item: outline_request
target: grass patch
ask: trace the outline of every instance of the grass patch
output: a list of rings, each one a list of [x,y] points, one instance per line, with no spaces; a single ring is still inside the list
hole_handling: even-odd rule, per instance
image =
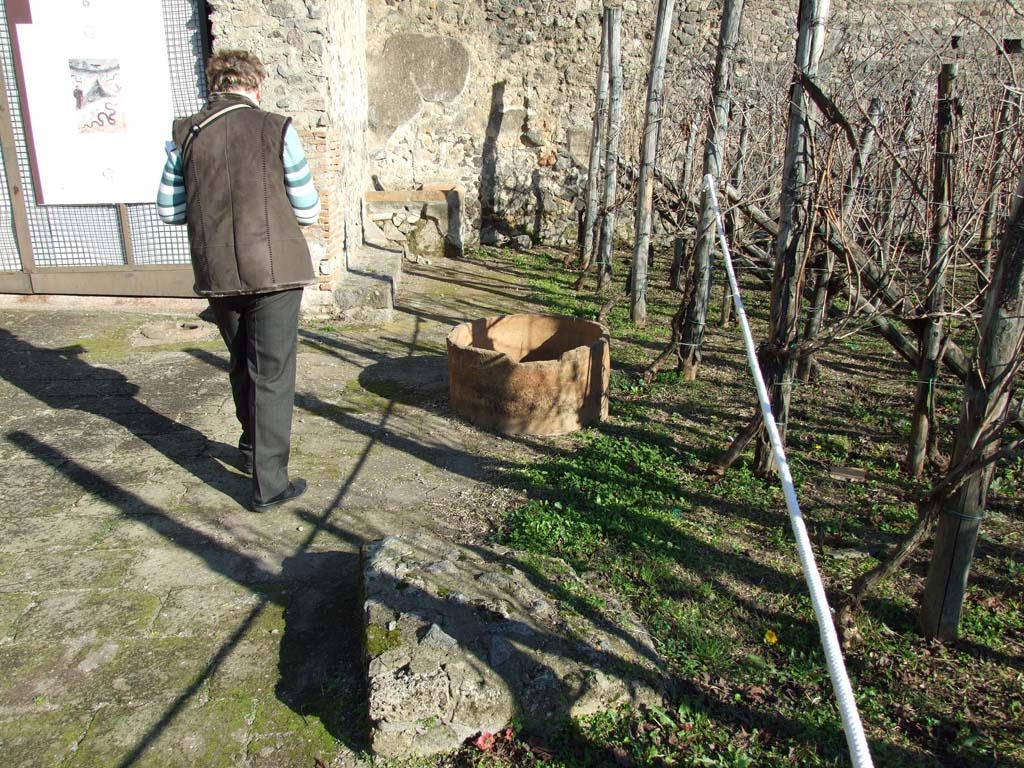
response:
[[[707,465],[745,424],[756,402],[737,328],[709,327],[699,380],[686,383],[676,371],[664,370],[647,386],[639,375],[669,339],[668,322],[681,297],[653,282],[648,293],[650,323],[641,331],[628,324],[628,303],[621,300],[608,317],[612,335],[611,418],[600,426],[556,441],[537,462],[510,470],[503,480],[521,491],[527,500],[507,514],[500,531],[505,543],[534,554],[537,570],[547,574],[556,562],[625,602],[644,622],[669,666],[674,686],[665,708],[607,711],[573,723],[550,750],[553,765],[833,766],[849,764],[841,726],[780,489],[752,473],[750,450],[719,482],[708,476]],[[937,648],[916,635],[916,602],[927,567],[927,547],[873,594],[858,622],[866,642],[846,657],[876,765],[986,765],[1024,762],[1024,685],[1020,677],[1024,632],[1019,584],[1024,571],[1019,499],[1024,495],[1024,461],[1000,466],[993,489],[1001,514],[989,516],[978,547],[960,642]],[[902,476],[914,376],[878,337],[864,331],[822,351],[822,374],[814,384],[796,386],[787,440],[800,500],[832,600],[903,534],[915,518],[913,501],[925,485]],[[541,310],[594,318],[607,297],[571,289],[578,275],[562,269],[560,256],[486,252],[522,275]],[[756,338],[764,337],[769,296],[751,277],[742,287]],[[960,387],[948,381],[939,398],[943,447],[950,445]],[[865,469],[865,483],[834,481],[829,471],[838,465]],[[508,747],[504,764],[531,765],[537,750]],[[476,751],[455,758],[483,765],[491,758]]]

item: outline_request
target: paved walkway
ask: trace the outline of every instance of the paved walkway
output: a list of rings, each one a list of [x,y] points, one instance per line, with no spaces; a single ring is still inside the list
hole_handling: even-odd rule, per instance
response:
[[[487,481],[522,448],[456,421],[448,409],[444,336],[454,322],[520,308],[514,274],[444,260],[406,276],[397,321],[381,328],[305,327],[301,332],[292,468],[311,483],[302,500],[262,515],[246,511],[249,481],[233,467],[237,434],[224,366],[227,359],[213,327],[202,326],[185,338],[159,338],[171,318],[101,311],[3,310],[0,314],[0,754],[8,766],[298,766],[355,764],[366,745],[365,706],[359,666],[358,557],[360,543],[388,534],[430,529],[463,541],[479,535],[499,494]]]

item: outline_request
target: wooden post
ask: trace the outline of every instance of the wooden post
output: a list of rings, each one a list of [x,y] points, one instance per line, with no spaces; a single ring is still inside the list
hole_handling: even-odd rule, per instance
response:
[[[678,236],[673,239],[673,260],[670,272],[669,286],[674,290],[681,290],[682,284],[681,277],[685,270],[684,264],[686,249],[686,239],[682,237]]]
[[[797,338],[804,259],[809,251],[808,240],[812,235],[809,227],[812,199],[807,183],[813,134],[812,115],[814,107],[805,90],[801,75],[814,80],[824,44],[830,0],[799,0],[798,35],[794,66],[797,73],[791,83],[778,232],[775,244],[775,265],[771,295],[770,330],[761,363],[779,432],[783,442],[786,435],[795,359],[792,350]],[[755,455],[755,472],[764,475],[775,470],[774,454],[764,429],[758,433]]]
[[[134,253],[128,209],[127,205],[118,203],[117,208],[119,225],[126,266],[135,266]]]
[[[740,121],[740,132],[736,160],[730,176],[732,186],[742,193],[744,187],[746,166],[749,143],[749,109],[743,109]],[[737,207],[731,207],[728,218],[730,223],[731,237],[734,243],[742,243],[744,217],[742,211]]]
[[[9,193],[13,227],[23,273],[35,272],[35,264],[24,193],[16,151],[16,143],[10,111],[7,85],[0,69],[0,151],[3,157],[3,169]]]
[[[883,106],[881,100],[876,97],[871,99],[868,110],[868,121],[861,133],[857,150],[847,183],[841,206],[840,219],[844,227],[852,232],[853,226],[851,218],[853,207],[860,189],[865,167],[874,149],[874,139],[883,114]]]
[[[715,244],[715,217],[709,191],[702,188],[700,211],[692,259],[691,290],[686,291],[689,301],[686,308],[680,343],[680,356],[684,378],[690,381],[696,379],[700,365],[712,285],[712,260]],[[717,180],[722,177],[724,147],[728,126],[731,78],[735,50],[739,37],[744,4],[744,0],[724,0],[720,28],[707,125],[702,178],[711,175]]]
[[[1019,374],[1019,351],[1024,340],[1024,179],[1022,174],[1001,241],[985,303],[979,342],[978,363],[967,379],[950,466],[954,468],[969,459],[990,459],[1000,449],[1001,433],[978,449],[979,439],[1005,423],[1013,389]],[[932,556],[920,607],[920,623],[924,637],[950,641],[957,637],[967,580],[994,465],[990,462],[974,473],[943,508],[939,516]]]
[[[593,256],[595,233],[595,223],[597,218],[598,200],[603,143],[605,134],[606,113],[609,88],[608,61],[608,22],[609,8],[604,11],[598,70],[596,97],[586,194],[586,206],[579,258],[580,268],[584,271],[589,269]]]
[[[950,253],[950,229],[953,200],[954,139],[956,128],[956,110],[953,92],[957,69],[957,63],[947,63],[942,66],[939,79],[936,127],[936,143],[931,204],[933,211],[932,244],[925,298],[922,304],[923,316],[923,330],[920,341],[920,361],[914,410],[911,419],[911,430],[907,462],[908,473],[916,479],[922,475],[926,456],[929,429],[935,427],[932,423],[935,405],[935,388],[937,381],[939,356],[943,330],[943,314],[945,306],[945,275]]]
[[[609,84],[609,110],[606,146],[604,187],[601,207],[602,215],[599,251],[598,290],[603,289],[611,277],[614,234],[619,137],[621,128],[623,105],[622,61],[621,56],[621,6],[611,6],[606,9],[605,21],[608,32]]]
[[[635,241],[632,266],[631,319],[636,327],[645,327],[647,318],[646,299],[647,271],[647,259],[651,235],[654,171],[662,111],[664,74],[673,14],[674,0],[659,0],[657,21],[648,82],[647,103],[639,173],[635,218]]]

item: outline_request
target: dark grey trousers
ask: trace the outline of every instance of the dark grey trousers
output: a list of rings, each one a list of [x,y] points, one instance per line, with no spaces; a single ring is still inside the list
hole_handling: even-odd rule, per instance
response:
[[[268,501],[284,491],[289,483],[288,468],[295,383],[298,320],[302,289],[294,289],[264,294],[211,298],[209,302],[230,355],[229,373],[236,415],[242,429],[238,447],[243,455],[252,457],[253,498],[256,503]]]

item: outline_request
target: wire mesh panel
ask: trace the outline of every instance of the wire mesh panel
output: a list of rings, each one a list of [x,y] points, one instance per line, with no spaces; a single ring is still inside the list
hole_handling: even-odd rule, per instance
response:
[[[191,115],[204,105],[207,95],[204,60],[204,39],[206,24],[204,0],[162,0],[162,5],[170,70],[173,110],[176,118]]]
[[[84,267],[126,264],[116,205],[41,205],[37,204],[6,10],[0,2],[0,63],[8,89],[10,114],[36,267]],[[205,3],[201,0],[162,0],[171,82],[174,117],[186,116],[198,110],[206,99],[203,47]],[[134,256],[137,264],[185,264],[189,262],[187,237],[182,227],[167,227],[158,220],[155,203],[128,206]],[[9,262],[20,270],[16,247],[10,259],[4,223],[0,228],[0,269],[6,269]],[[0,179],[0,213],[5,213],[4,222],[10,222],[10,202],[5,180]],[[153,193],[155,199],[161,168],[153,168]]]
[[[180,225],[166,225],[159,220],[155,205],[148,204],[128,205],[128,212],[134,259],[136,264],[176,264],[189,262],[189,245],[186,226]]]
[[[207,98],[204,61],[205,3],[200,0],[163,0],[162,4],[170,69],[172,99],[175,118],[188,116],[201,109]],[[128,205],[133,254],[136,264],[176,264],[189,262],[189,247],[185,226],[167,226],[158,219],[155,204]],[[154,178],[154,199],[159,179],[159,168]],[[167,138],[171,139],[171,126],[167,125]]]

